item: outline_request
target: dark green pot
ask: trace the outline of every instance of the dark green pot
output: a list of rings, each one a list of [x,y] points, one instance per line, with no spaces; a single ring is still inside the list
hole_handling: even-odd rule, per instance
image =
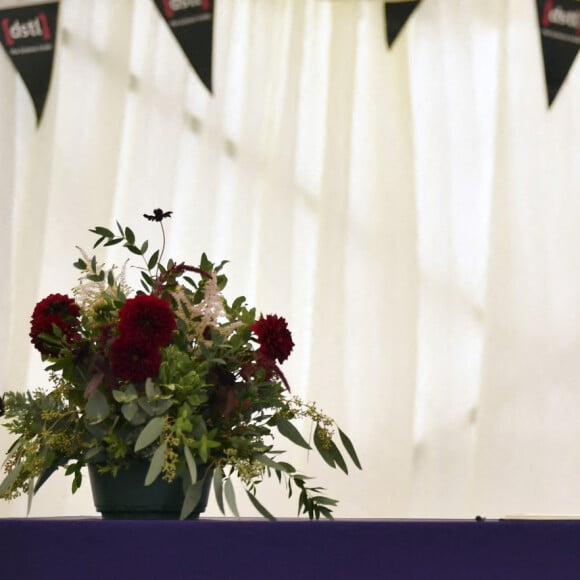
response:
[[[137,462],[132,464],[126,469],[120,469],[115,477],[109,473],[99,474],[97,465],[91,464],[88,468],[95,507],[101,514],[103,519],[159,519],[170,520],[179,519],[184,499],[182,479],[177,477],[172,483],[166,482],[160,477],[151,485],[145,487],[144,483],[149,466],[149,462]],[[205,478],[202,496],[196,507],[187,519],[198,519],[200,514],[204,512],[207,505],[213,473],[209,472],[206,477],[206,466],[198,466],[198,479]]]

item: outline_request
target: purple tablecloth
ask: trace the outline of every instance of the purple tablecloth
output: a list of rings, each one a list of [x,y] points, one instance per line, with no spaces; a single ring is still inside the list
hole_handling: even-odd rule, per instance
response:
[[[0,578],[8,580],[167,579],[235,579],[302,580],[306,579],[485,580],[580,580],[580,521],[434,521],[348,520],[311,522],[302,520],[279,521],[203,519],[191,522],[145,521],[102,521],[98,519],[0,519]]]

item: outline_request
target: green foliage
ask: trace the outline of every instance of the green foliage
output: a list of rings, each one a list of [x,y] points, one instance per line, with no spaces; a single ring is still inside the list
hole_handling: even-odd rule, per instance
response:
[[[239,516],[233,480],[240,480],[252,505],[264,518],[273,519],[271,512],[257,499],[258,486],[267,477],[274,476],[298,502],[298,512],[312,519],[331,518],[336,501],[280,457],[284,450],[274,447],[275,436],[305,450],[316,450],[328,465],[348,473],[346,458],[360,469],[361,465],[350,438],[313,404],[289,396],[286,380],[274,359],[264,360],[253,326],[258,320],[257,310],[248,306],[243,295],[229,303],[222,294],[228,280],[223,272],[226,260],[216,265],[203,253],[197,267],[164,259],[165,233],[161,222],[162,248],[150,251],[149,241],[139,242],[134,231],[117,223],[116,230],[98,226],[90,230],[97,238],[93,248],[120,245],[131,255],[139,258],[140,281],[143,293],[166,300],[177,322],[169,344],[159,345],[160,363],[157,371],[146,379],[120,380],[111,361],[113,346],[119,335],[120,312],[135,291],[127,286],[123,268],[107,268],[94,256],[83,255],[73,265],[82,275],[73,293],[80,312],[72,332],[57,324],[37,338],[48,347],[43,353],[52,388],[25,393],[6,392],[4,426],[16,437],[4,462],[5,477],[0,484],[0,498],[10,499],[24,492],[31,496],[61,466],[71,478],[73,493],[82,485],[82,468],[90,463],[98,464],[100,471],[114,474],[136,459],[149,461],[145,486],[161,477],[168,482],[181,477],[186,491],[181,517],[187,517],[195,508],[207,477],[213,477],[214,494],[219,510]],[[299,428],[304,420],[314,426],[312,441],[307,441]]]

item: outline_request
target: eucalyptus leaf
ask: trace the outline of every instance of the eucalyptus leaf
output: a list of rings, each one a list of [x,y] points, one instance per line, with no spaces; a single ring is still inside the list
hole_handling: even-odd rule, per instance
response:
[[[128,400],[127,399],[125,392],[115,389],[113,391],[112,389],[112,394],[115,401],[120,403],[124,403]]]
[[[103,450],[104,449],[100,446],[96,446],[88,450],[84,455],[84,461],[88,461],[99,455]]]
[[[34,493],[37,493],[38,491],[50,477],[51,475],[57,471],[57,469],[65,464],[66,459],[62,457],[41,473],[35,482]]]
[[[239,518],[239,514],[238,509],[236,503],[235,492],[231,478],[226,478],[224,484],[224,490],[225,498],[229,508],[236,517]]]
[[[356,467],[362,470],[362,467],[356,452],[354,446],[348,436],[338,427],[339,434],[342,444],[347,452],[351,458]]]
[[[147,398],[149,401],[153,401],[155,399],[159,396],[159,390],[155,385],[151,378],[147,378],[145,385],[145,391]]]
[[[297,445],[306,449],[310,450],[311,447],[298,430],[291,422],[279,416],[276,416],[275,421],[276,426],[281,434],[290,440]]]
[[[164,424],[164,417],[154,417],[148,422],[139,435],[135,444],[134,451],[137,452],[145,448],[159,438],[162,432]]]
[[[88,420],[93,423],[100,423],[110,415],[110,409],[106,397],[99,389],[94,389],[87,400],[86,409],[86,415]]]
[[[346,474],[348,474],[348,468],[346,463],[340,451],[336,445],[332,440],[329,445],[329,450],[337,466]]]
[[[336,467],[336,463],[332,455],[329,450],[324,447],[321,442],[315,430],[314,439],[314,443],[317,450],[322,458],[330,467],[334,468]]]
[[[262,454],[255,454],[254,458],[267,467],[269,467],[279,472],[283,472],[290,473],[289,467],[293,467],[288,465],[290,464],[276,462],[267,456]]]
[[[204,482],[205,481],[201,480],[193,484],[188,487],[186,491],[184,501],[180,515],[180,519],[185,519],[194,511],[200,500],[202,495]]]
[[[248,497],[251,502],[258,512],[264,517],[271,521],[275,521],[276,518],[262,505],[254,495],[247,490],[245,490]]]
[[[214,479],[213,481],[215,498],[221,513],[225,515],[224,503],[223,494],[223,481],[224,475],[223,470],[220,466],[215,469],[214,474]]]
[[[137,414],[139,410],[139,406],[135,401],[131,401],[122,405],[121,411],[126,420],[131,423]]]
[[[164,441],[156,450],[151,459],[150,465],[145,479],[145,485],[147,486],[152,484],[156,480],[160,473],[161,473],[165,458],[166,447],[166,443]]]
[[[18,477],[21,471],[23,466],[22,462],[16,464],[16,466],[11,470],[3,481],[0,485],[0,496],[6,492],[12,485]]]
[[[187,465],[191,479],[192,483],[195,483],[197,480],[197,467],[195,461],[191,452],[188,446],[184,444],[184,453],[186,460]]]
[[[315,501],[318,504],[330,506],[335,506],[338,504],[338,500],[337,500],[323,496],[316,496],[311,498],[311,501]]]
[[[29,480],[28,484],[27,505],[27,517],[29,516],[32,505],[32,503],[34,495],[34,479],[32,476]]]

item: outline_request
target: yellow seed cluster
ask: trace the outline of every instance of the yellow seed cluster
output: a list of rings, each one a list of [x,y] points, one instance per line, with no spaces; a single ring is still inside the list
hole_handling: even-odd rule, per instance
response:
[[[305,403],[298,397],[293,397],[290,401],[290,414],[293,418],[300,417],[309,419],[318,426],[317,433],[318,439],[323,447],[330,448],[334,434],[334,421],[318,409],[314,402]]]
[[[238,478],[247,486],[255,485],[256,481],[262,480],[265,468],[262,464],[255,460],[243,459],[237,457],[237,450],[231,448],[225,450],[226,460],[228,464],[233,466],[237,473]]]
[[[162,470],[163,474],[162,479],[168,482],[172,482],[175,478],[177,474],[177,465],[179,458],[179,456],[176,450],[179,444],[179,440],[173,431],[169,422],[165,421],[163,432],[163,438],[166,445],[165,455]]]
[[[23,466],[19,475],[12,484],[0,497],[7,500],[15,499],[22,493],[27,493],[29,489],[29,479],[37,477],[42,473],[44,465],[44,461],[40,453],[40,445],[38,440],[34,439],[21,448],[19,453],[7,458],[4,465],[4,470],[7,474],[15,467],[22,458],[25,458]]]

